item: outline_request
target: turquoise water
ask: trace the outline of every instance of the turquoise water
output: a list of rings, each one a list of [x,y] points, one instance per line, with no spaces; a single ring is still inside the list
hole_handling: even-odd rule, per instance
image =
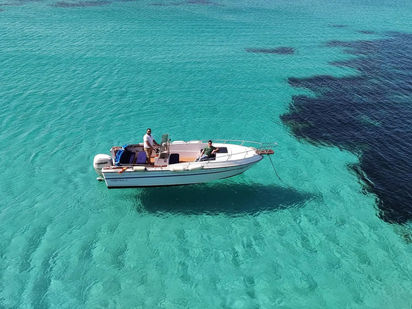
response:
[[[92,2],[5,2],[0,5],[0,94],[1,118],[0,154],[3,164],[0,182],[0,307],[11,308],[411,308],[412,272],[411,225],[387,224],[378,217],[377,196],[365,191],[357,176],[347,166],[360,160],[355,154],[332,147],[317,147],[295,138],[278,118],[287,111],[293,95],[311,93],[289,86],[287,78],[317,75],[347,76],[357,74],[352,68],[332,66],[330,62],[353,58],[340,48],[325,48],[327,41],[377,39],[387,31],[412,32],[412,5],[402,1],[339,1],[218,2]],[[95,154],[108,152],[112,145],[140,142],[147,127],[151,127],[156,139],[167,131],[174,140],[225,138],[278,142],[274,161],[282,182],[275,175],[267,158],[243,175],[214,183],[176,188],[109,190],[95,179],[92,161]],[[247,52],[246,49],[290,47],[296,52],[286,55]]]

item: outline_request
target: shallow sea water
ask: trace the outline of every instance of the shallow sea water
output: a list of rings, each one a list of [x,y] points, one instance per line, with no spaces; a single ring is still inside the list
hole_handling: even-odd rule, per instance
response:
[[[15,308],[411,308],[412,290],[411,223],[391,224],[380,218],[379,196],[365,189],[365,184],[349,166],[359,163],[359,154],[331,145],[315,145],[295,136],[279,118],[287,113],[295,95],[315,96],[309,89],[294,88],[287,80],[322,75],[341,77],[359,74],[355,68],[330,64],[359,57],[326,45],[332,41],[379,40],[389,31],[412,33],[411,3],[398,1],[332,1],[225,2],[205,1],[79,1],[43,2],[1,0],[0,5],[0,99],[1,115],[0,155],[3,163],[0,181],[0,307]],[[173,188],[110,190],[97,181],[91,162],[95,153],[107,153],[112,145],[140,142],[147,127],[151,127],[157,140],[165,131],[175,140],[226,138],[278,142],[273,160],[282,181],[276,177],[267,158],[241,176],[208,184]]]

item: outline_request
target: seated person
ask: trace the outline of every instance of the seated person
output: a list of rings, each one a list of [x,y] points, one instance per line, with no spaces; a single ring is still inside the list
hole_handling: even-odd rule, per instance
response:
[[[200,155],[200,157],[195,161],[206,161],[216,157],[216,154],[219,150],[219,148],[214,147],[211,140],[208,141],[208,146],[203,149]]]

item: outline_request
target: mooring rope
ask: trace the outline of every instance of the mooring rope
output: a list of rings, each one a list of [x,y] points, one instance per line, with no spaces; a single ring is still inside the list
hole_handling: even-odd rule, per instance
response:
[[[274,171],[279,180],[285,185],[288,186],[280,177],[277,172],[275,167],[270,156],[270,155],[268,156]]]

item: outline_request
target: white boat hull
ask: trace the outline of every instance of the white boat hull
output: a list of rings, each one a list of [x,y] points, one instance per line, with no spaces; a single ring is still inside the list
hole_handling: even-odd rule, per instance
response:
[[[262,157],[258,156],[257,160],[242,165],[238,165],[223,167],[210,167],[201,169],[174,171],[167,170],[151,171],[126,171],[120,174],[117,172],[103,172],[104,179],[108,188],[122,188],[145,187],[171,186],[176,185],[185,185],[203,183],[226,178],[238,175],[244,172],[254,164],[261,160]]]
[[[147,159],[144,151],[143,144],[135,144],[122,147],[112,147],[110,156],[103,154],[96,155],[93,161],[93,165],[100,179],[104,179],[108,188],[126,188],[172,186],[203,183],[235,176],[241,174],[262,159],[262,155],[273,153],[270,149],[263,150],[243,145],[244,141],[240,145],[229,143],[215,143],[216,153],[208,158],[200,156],[207,143],[200,141],[175,141],[170,144],[167,135],[159,149],[159,153],[154,157]]]

